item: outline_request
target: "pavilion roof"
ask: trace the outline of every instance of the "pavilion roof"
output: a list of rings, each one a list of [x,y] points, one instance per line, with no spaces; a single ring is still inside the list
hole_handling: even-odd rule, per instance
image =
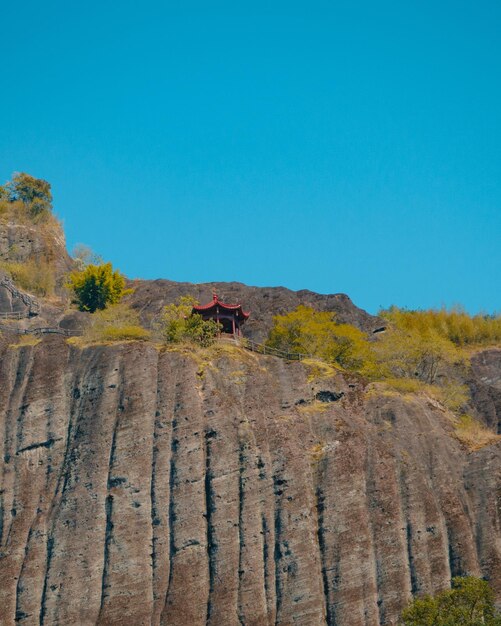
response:
[[[213,296],[213,300],[205,305],[199,305],[193,306],[193,312],[195,313],[208,312],[212,309],[218,307],[223,310],[232,311],[237,312],[237,316],[239,313],[245,320],[250,316],[250,312],[243,311],[241,304],[230,304],[222,302],[215,293]]]

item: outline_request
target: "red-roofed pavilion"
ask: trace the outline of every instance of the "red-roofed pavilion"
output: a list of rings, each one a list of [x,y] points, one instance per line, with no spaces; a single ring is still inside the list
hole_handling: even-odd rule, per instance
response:
[[[222,332],[235,335],[241,335],[241,325],[248,319],[250,312],[243,311],[241,304],[228,304],[220,301],[216,293],[214,293],[212,301],[205,305],[194,306],[192,310],[192,314],[200,314],[204,320],[213,320],[222,325]]]

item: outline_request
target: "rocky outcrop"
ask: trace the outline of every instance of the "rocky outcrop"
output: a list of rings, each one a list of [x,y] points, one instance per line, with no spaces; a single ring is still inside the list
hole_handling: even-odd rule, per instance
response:
[[[215,290],[222,301],[232,303],[242,303],[244,309],[252,312],[244,327],[244,336],[256,341],[263,341],[268,335],[273,323],[272,316],[290,312],[300,304],[313,307],[317,310],[335,312],[338,323],[349,323],[370,334],[385,326],[385,321],[368,313],[354,305],[348,296],[344,294],[323,295],[306,290],[292,291],[283,287],[273,287],[265,288],[248,286],[241,283],[206,283],[202,284],[182,283],[159,279],[154,281],[135,280],[129,283],[135,292],[126,300],[135,308],[141,312],[144,322],[148,324],[160,315],[164,306],[175,301],[181,296],[192,296],[202,303],[210,302]]]
[[[50,216],[47,222],[38,224],[10,222],[0,224],[0,259],[17,262],[25,262],[31,259],[45,260],[53,263],[60,273],[67,271],[72,267],[72,262],[67,252],[64,233],[61,226],[54,216]]]
[[[471,360],[471,374],[468,383],[471,395],[473,405],[476,410],[476,416],[483,421],[489,427],[501,435],[501,349],[493,348],[492,349],[484,350],[474,355]]]
[[[488,577],[499,594],[501,590],[501,545],[499,500],[501,489],[501,448],[499,443],[470,454],[452,437],[450,415],[424,397],[382,395],[366,390],[358,379],[316,377],[306,364],[261,356],[222,346],[204,355],[159,350],[150,344],[133,343],[77,349],[58,337],[48,337],[36,346],[8,347],[6,340],[0,347],[0,440],[2,448],[0,507],[0,624],[77,625],[300,625],[373,626],[396,623],[397,615],[414,593],[433,592],[448,586],[452,575],[471,573]]]
[[[17,314],[21,317],[28,317],[38,315],[41,307],[39,301],[32,296],[18,289],[14,284],[11,279],[0,271],[0,317],[12,314]]]

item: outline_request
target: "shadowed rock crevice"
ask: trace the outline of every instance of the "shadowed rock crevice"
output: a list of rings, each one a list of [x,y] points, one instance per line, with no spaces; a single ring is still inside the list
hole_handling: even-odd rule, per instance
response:
[[[209,624],[213,613],[213,597],[216,580],[216,573],[217,561],[216,556],[218,548],[213,521],[213,516],[216,510],[215,497],[213,486],[213,474],[211,465],[212,455],[212,439],[218,435],[214,430],[210,429],[205,432],[205,470],[204,485],[207,531],[207,552],[209,572],[209,585],[206,616],[206,623]]]

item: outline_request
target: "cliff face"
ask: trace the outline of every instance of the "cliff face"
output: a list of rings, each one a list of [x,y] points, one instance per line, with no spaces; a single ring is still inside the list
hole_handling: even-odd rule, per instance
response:
[[[58,274],[66,272],[72,267],[72,262],[67,252],[64,232],[59,222],[52,215],[49,220],[41,224],[22,223],[14,222],[0,223],[0,260],[19,262],[25,262],[29,260],[41,260],[53,263]]]
[[[8,347],[5,337],[0,347],[1,537],[0,586],[0,623],[33,625],[258,625],[285,624],[354,626],[392,624],[413,592],[432,592],[447,587],[452,574],[486,575],[501,593],[501,446],[497,444],[468,454],[452,436],[449,415],[429,400],[368,392],[359,381],[313,371],[307,364],[254,355],[222,346],[209,356],[157,351],[152,345],[135,343],[79,349],[67,345],[61,337],[48,337],[36,346]]]

